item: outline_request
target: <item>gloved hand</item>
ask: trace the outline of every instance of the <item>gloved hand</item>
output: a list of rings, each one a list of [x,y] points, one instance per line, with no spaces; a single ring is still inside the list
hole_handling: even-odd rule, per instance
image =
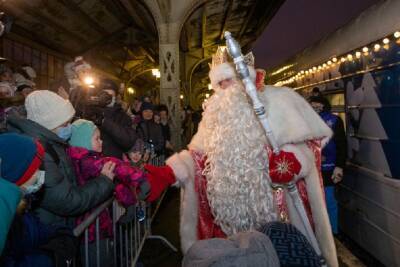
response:
[[[335,167],[335,169],[334,170],[331,178],[332,180],[335,184],[341,182],[343,178],[343,169],[340,167]]]
[[[159,167],[148,164],[147,163],[144,167],[147,171],[148,182],[150,185],[150,193],[147,199],[147,201],[151,202],[159,198],[163,191],[169,186],[175,183],[176,181],[175,175],[171,167],[167,166]]]

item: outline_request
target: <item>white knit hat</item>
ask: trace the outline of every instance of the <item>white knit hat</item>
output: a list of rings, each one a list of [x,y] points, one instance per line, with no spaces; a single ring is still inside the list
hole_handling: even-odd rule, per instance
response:
[[[68,121],[73,117],[75,113],[75,109],[69,101],[64,99],[55,93],[47,90],[39,90],[35,91],[28,95],[25,101],[25,105],[27,112],[27,118],[41,125],[50,130],[52,130],[58,127]]]

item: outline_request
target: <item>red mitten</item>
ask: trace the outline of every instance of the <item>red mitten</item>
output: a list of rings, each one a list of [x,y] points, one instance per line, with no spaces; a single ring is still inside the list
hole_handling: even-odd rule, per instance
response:
[[[147,164],[143,167],[147,170],[148,174],[147,172],[148,181],[150,185],[150,193],[147,199],[147,201],[151,202],[159,198],[162,192],[168,187],[176,182],[176,179],[173,170],[168,165],[161,167],[154,166],[149,164]]]
[[[301,165],[296,156],[291,152],[281,151],[277,154],[271,153],[269,160],[269,174],[272,182],[279,184],[285,184],[289,182],[293,179],[295,175],[299,174],[301,169]]]

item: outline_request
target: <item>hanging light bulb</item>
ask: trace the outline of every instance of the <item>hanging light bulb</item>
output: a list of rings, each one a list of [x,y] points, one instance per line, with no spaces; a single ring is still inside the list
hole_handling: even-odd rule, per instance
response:
[[[381,46],[379,44],[375,44],[374,46],[374,50],[377,51],[379,50]]]
[[[357,58],[360,58],[361,56],[361,52],[357,51],[355,54]]]
[[[363,47],[362,51],[365,53],[367,53],[369,51],[368,47]]]
[[[336,57],[332,58],[332,61],[335,63],[338,61]]]
[[[326,63],[329,65],[333,64],[332,63],[332,61],[330,60]]]
[[[325,63],[323,63],[322,67],[325,68],[327,67],[327,64]]]
[[[184,95],[182,93],[180,96],[180,99],[184,99]]]
[[[391,41],[387,38],[384,38],[383,41],[384,44],[387,44]]]
[[[348,60],[351,61],[353,60],[353,55],[352,54],[348,54],[347,57]]]
[[[308,75],[309,73],[308,69],[307,71],[306,69],[305,74]]]
[[[342,63],[346,61],[346,58],[342,57],[340,60]]]
[[[317,69],[317,67],[315,66],[311,69],[314,71],[318,70]]]
[[[394,34],[394,36],[395,38],[399,38],[400,36],[400,31],[396,31]]]
[[[127,90],[128,93],[130,94],[134,94],[135,92],[135,91],[132,87],[128,87]]]

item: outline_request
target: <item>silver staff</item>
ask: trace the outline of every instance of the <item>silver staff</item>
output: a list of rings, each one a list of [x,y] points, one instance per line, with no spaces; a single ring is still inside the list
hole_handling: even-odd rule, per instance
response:
[[[247,64],[244,62],[244,58],[241,52],[241,48],[234,38],[232,37],[230,32],[226,31],[224,34],[226,41],[227,48],[230,55],[233,59],[237,70],[245,86],[246,91],[252,100],[254,110],[260,121],[266,133],[267,138],[273,149],[274,154],[279,152],[279,148],[274,137],[271,129],[268,122],[267,117],[264,106],[259,99],[257,94],[256,87],[253,81],[251,80]]]
[[[246,91],[252,101],[254,110],[260,121],[266,133],[268,140],[272,147],[275,154],[279,153],[280,150],[278,146],[275,138],[269,125],[265,108],[259,99],[254,82],[251,80],[247,64],[244,61],[240,46],[236,40],[232,37],[230,32],[226,31],[224,34],[228,51],[230,55],[233,59],[236,66],[236,69],[240,76],[245,86]],[[302,201],[299,194],[295,181],[291,181],[286,186],[295,207],[302,221],[307,237],[317,254],[321,256],[321,251],[309,221]],[[273,187],[280,186],[272,184]],[[322,261],[324,262],[323,258],[321,257]]]

